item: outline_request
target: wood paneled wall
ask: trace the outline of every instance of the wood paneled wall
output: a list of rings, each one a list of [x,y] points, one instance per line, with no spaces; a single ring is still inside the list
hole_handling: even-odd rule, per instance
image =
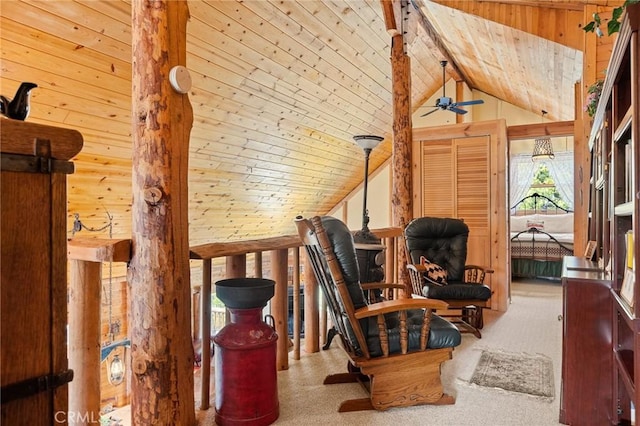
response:
[[[362,181],[361,151],[351,140],[355,134],[380,134],[388,139],[371,154],[371,171],[391,156],[392,95],[390,73],[390,36],[386,32],[379,1],[303,1],[191,1],[187,41],[187,64],[194,83],[189,95],[196,115],[190,145],[189,211],[191,244],[292,234],[294,216],[328,212]],[[131,5],[129,0],[95,1],[43,1],[21,0],[2,3],[2,94],[10,97],[20,81],[34,81],[40,86],[32,91],[31,121],[78,129],[84,136],[85,148],[75,160],[77,171],[69,180],[69,230],[76,211],[90,227],[104,224],[106,211],[114,217],[114,238],[130,238],[131,170]],[[440,40],[453,55],[471,87],[495,94],[524,107],[526,102],[549,111],[549,118],[572,112],[573,97],[563,95],[567,79],[575,81],[572,71],[580,54],[560,45],[551,49],[532,34],[502,31],[499,41],[487,28],[482,17],[452,15],[456,10],[436,5],[443,12],[426,16],[445,27]],[[441,52],[422,24],[424,19],[412,3],[398,17],[407,33],[405,48],[412,59],[411,88],[413,109],[441,88]],[[530,46],[539,67],[529,67],[527,74],[516,74],[499,58],[515,58],[525,50],[517,46]],[[527,96],[507,87],[526,87]],[[557,81],[558,86],[548,87],[549,78]],[[554,74],[547,73],[553,63]]]

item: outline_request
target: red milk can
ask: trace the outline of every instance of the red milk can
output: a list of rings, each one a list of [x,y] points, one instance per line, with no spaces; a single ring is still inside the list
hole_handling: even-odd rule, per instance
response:
[[[218,425],[239,425],[256,426],[269,425],[279,417],[279,403],[277,393],[277,372],[276,365],[277,335],[273,327],[265,323],[262,318],[262,310],[274,294],[275,281],[261,278],[240,278],[223,280],[216,282],[216,295],[230,311],[231,322],[221,329],[214,338],[215,348],[215,420]]]

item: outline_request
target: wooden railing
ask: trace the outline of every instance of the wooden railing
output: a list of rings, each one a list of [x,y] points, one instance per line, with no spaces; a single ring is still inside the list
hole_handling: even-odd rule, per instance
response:
[[[289,360],[288,303],[288,285],[291,277],[293,291],[293,325],[292,329],[293,359],[300,359],[300,338],[301,320],[299,294],[300,286],[304,284],[304,336],[305,352],[309,353],[318,352],[327,332],[326,310],[320,299],[317,284],[311,268],[303,267],[307,257],[302,255],[303,263],[300,255],[301,241],[296,235],[230,243],[213,243],[190,247],[190,258],[202,260],[201,314],[200,335],[202,342],[202,363],[201,410],[209,407],[210,392],[209,381],[205,379],[210,376],[211,344],[211,326],[212,258],[226,258],[226,269],[225,278],[263,277],[263,264],[270,263],[270,273],[268,277],[276,282],[274,295],[270,307],[278,336],[276,364],[278,370],[288,369]],[[397,241],[402,232],[400,228],[384,228],[371,231],[382,240],[385,249],[385,281],[394,282],[397,275],[395,266],[397,262]],[[247,274],[247,254],[255,254],[253,273]],[[262,259],[265,251],[268,255],[268,259]],[[290,278],[288,270],[294,271]]]
[[[306,255],[301,256],[301,243],[297,234],[263,239],[198,245],[190,248],[190,259],[202,261],[202,276],[200,288],[200,306],[193,306],[192,310],[199,321],[198,337],[201,341],[201,409],[208,409],[210,397],[211,341],[211,327],[213,280],[213,259],[224,259],[224,271],[215,274],[221,278],[240,278],[247,277],[270,278],[276,282],[275,293],[269,307],[278,336],[276,361],[278,370],[288,369],[290,342],[292,342],[293,359],[300,360],[301,326],[300,285],[304,286],[304,350],[308,353],[318,352],[327,335],[327,322],[325,305],[321,299],[316,281],[311,268],[305,268]],[[130,240],[89,240],[75,239],[69,241],[69,256],[73,269],[81,271],[92,270],[98,271],[90,281],[99,290],[99,262],[128,262]],[[401,228],[381,228],[372,231],[385,247],[385,282],[397,282],[397,253],[402,233]],[[290,284],[293,291],[293,316],[292,339],[288,339],[288,288]],[[72,272],[70,289],[87,286],[87,277]],[[96,365],[78,362],[74,367],[95,374],[95,370],[99,371],[99,358],[94,356]],[[100,335],[96,334],[86,341],[80,347],[95,346]],[[80,328],[75,332],[70,328],[70,336],[86,334],[86,330]],[[99,396],[90,402],[91,410],[98,408]],[[87,324],[88,318],[76,318],[74,324]],[[84,312],[99,312],[97,307]],[[251,263],[254,270],[248,273],[247,269]],[[89,322],[93,323],[98,320],[92,317]],[[252,255],[249,263],[247,255]],[[98,395],[99,390],[91,390]]]

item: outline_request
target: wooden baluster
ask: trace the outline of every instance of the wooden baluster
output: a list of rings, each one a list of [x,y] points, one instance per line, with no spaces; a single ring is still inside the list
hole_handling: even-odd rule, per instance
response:
[[[318,284],[314,274],[312,265],[307,256],[305,256],[304,273],[304,290],[305,298],[304,302],[305,316],[304,326],[305,334],[305,351],[308,353],[314,353],[320,351],[319,338],[319,327],[318,302]],[[326,329],[323,335],[326,335]]]
[[[301,322],[300,299],[300,254],[299,247],[293,248],[293,343],[294,345],[293,356],[295,360],[300,360],[300,334]]]
[[[423,324],[421,328],[420,341],[420,348],[423,352],[426,348],[428,343],[428,338],[430,330],[430,326],[432,315],[432,309],[425,309],[423,320]]]
[[[400,333],[401,353],[406,354],[408,350],[408,339],[407,316],[407,310],[403,310],[399,312],[400,320]]]
[[[278,336],[276,361],[278,370],[284,370],[288,369],[288,353],[289,343],[287,322],[288,316],[288,282],[288,249],[282,249],[270,251],[272,276],[276,283],[275,288],[275,293],[271,303],[272,310],[271,311],[275,322],[275,326]]]
[[[380,314],[381,315],[377,315],[377,323],[379,335],[379,339],[381,347],[383,354],[386,358],[389,354],[389,344],[387,330],[384,315]]]
[[[204,259],[202,269],[201,306],[201,344],[202,348],[201,361],[201,402],[200,409],[205,410],[210,407],[210,376],[211,354],[211,315],[212,311],[211,306],[211,294],[212,276],[211,271],[212,263],[211,259]]]
[[[247,276],[246,271],[246,254],[239,254],[241,255],[228,256],[226,259],[226,269],[225,278],[243,278]]]
[[[263,257],[263,253],[261,252],[255,252],[254,255],[254,276],[258,278],[263,278],[263,267],[262,263]]]
[[[70,259],[71,275],[69,294],[68,314],[69,328],[69,366],[74,372],[74,379],[69,385],[69,413],[81,413],[88,416],[92,419],[98,419],[100,410],[100,341],[101,263]],[[69,423],[76,424],[71,419]]]
[[[246,254],[240,254],[226,257],[226,261],[225,278],[244,278],[247,276],[246,271]],[[225,324],[230,324],[230,313],[228,309],[225,312]]]
[[[397,276],[395,266],[397,261],[396,256],[396,238],[390,237],[385,239],[384,243],[386,247],[385,252],[385,263],[384,267],[385,273],[385,282],[390,283],[397,282]],[[398,299],[398,289],[388,289],[388,299]]]

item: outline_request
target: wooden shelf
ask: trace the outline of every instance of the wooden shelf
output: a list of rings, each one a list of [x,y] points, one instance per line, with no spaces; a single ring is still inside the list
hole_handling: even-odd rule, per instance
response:
[[[637,326],[635,324],[636,319],[633,312],[631,307],[621,298],[618,291],[613,288],[611,291],[614,303],[614,305],[625,321],[628,328],[633,329]]]
[[[631,216],[633,213],[633,202],[625,202],[627,203],[620,204],[614,207],[614,212],[615,216]]]
[[[613,136],[613,141],[620,142],[621,138],[630,127],[632,122],[633,114],[633,110],[630,106],[623,117],[618,126],[615,130]]]
[[[630,350],[620,350],[614,349],[615,362],[627,392],[631,395],[635,395],[636,388],[634,381],[634,352]]]

